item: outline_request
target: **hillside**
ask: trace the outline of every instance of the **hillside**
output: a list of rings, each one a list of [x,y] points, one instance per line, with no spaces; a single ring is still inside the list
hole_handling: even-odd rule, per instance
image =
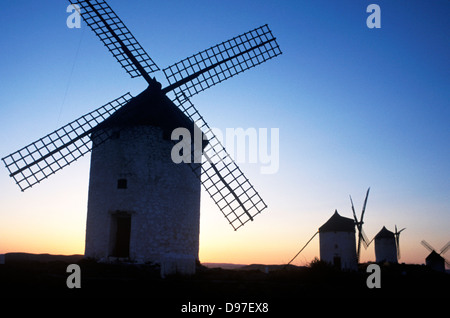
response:
[[[302,298],[351,297],[357,298],[378,297],[406,297],[449,297],[450,275],[433,271],[422,265],[391,265],[381,266],[381,289],[368,289],[366,282],[368,275],[365,270],[368,264],[361,264],[358,272],[342,272],[318,262],[309,267],[255,264],[233,269],[214,268],[198,265],[197,274],[187,277],[175,275],[161,279],[158,266],[129,264],[101,264],[82,259],[81,255],[61,256],[44,254],[38,255],[28,255],[21,253],[5,254],[6,263],[0,266],[0,284],[8,297],[126,297],[146,298],[158,299],[179,304],[195,299],[205,302],[214,302],[237,301],[241,302],[262,301],[278,306],[289,306],[296,303],[291,300]],[[65,284],[69,275],[66,271],[67,265],[74,261],[81,267],[81,289],[69,289]]]

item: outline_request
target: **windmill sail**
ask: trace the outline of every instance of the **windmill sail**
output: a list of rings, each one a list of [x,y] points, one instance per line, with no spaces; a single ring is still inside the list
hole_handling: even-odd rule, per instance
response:
[[[204,160],[201,166],[190,164],[193,171],[202,181],[202,185],[219,208],[232,227],[236,230],[254,217],[267,207],[259,194],[230,156],[214,134],[211,129],[187,97],[179,95],[174,98],[174,102],[202,131],[209,143],[203,151]],[[194,154],[194,158],[199,156]]]
[[[194,148],[193,158],[199,158],[202,154],[205,159],[201,166],[191,164],[194,173],[200,178],[205,189],[217,205],[232,227],[236,230],[254,217],[267,207],[257,191],[242,172],[213,133],[211,129],[190,101],[190,97],[210,87],[278,55],[282,53],[268,26],[260,27],[187,58],[163,70],[170,85],[162,90],[165,94],[171,92],[174,96],[173,101],[202,131],[208,140],[208,144],[201,154],[201,147]]]
[[[208,88],[229,78],[264,62],[282,53],[267,24],[250,31],[198,53],[162,70],[171,85],[164,90],[169,91],[175,89],[175,93],[183,92],[186,97],[190,97]]]
[[[23,148],[3,158],[2,159],[6,167],[22,191],[27,189],[65,167],[90,151],[92,147],[89,136],[95,126],[96,126],[129,101],[132,97],[129,92],[118,98],[81,117]],[[109,137],[105,131],[99,134],[100,138],[104,141]]]
[[[370,243],[370,242],[366,234],[365,233],[363,228],[361,227],[360,233],[361,237],[361,242],[362,242],[365,249],[367,249]]]
[[[445,254],[446,252],[450,247],[450,240],[445,246],[444,245],[440,251],[440,254]]]
[[[355,222],[355,224],[358,230],[358,236],[357,253],[357,257],[359,263],[361,248],[361,242],[366,250],[371,241],[370,242],[368,238],[363,230],[362,226],[364,222],[363,223],[363,219],[367,203],[368,197],[370,191],[370,187],[369,187],[366,193],[366,195],[363,206],[360,218],[360,220],[358,221],[351,196],[350,197],[351,204],[352,206],[352,210]]]
[[[205,149],[194,149],[194,158],[204,157],[203,165],[191,165],[192,170],[202,181],[203,186],[235,230],[243,225],[267,207],[262,198],[229,155],[188,98],[212,86],[281,54],[281,51],[267,24],[219,44],[172,65],[163,71],[170,85],[158,92],[174,94],[172,100],[202,131],[208,140],[208,144]],[[23,191],[60,170],[88,152],[93,148],[89,135],[95,131],[100,143],[108,139],[110,132],[99,125],[133,97],[128,93],[69,124],[2,159],[13,178]],[[104,0],[68,0],[71,4],[78,5],[83,19],[126,71],[133,77],[142,76],[152,89],[161,90],[161,85],[148,75],[160,69],[144,50],[118,16]]]
[[[397,252],[397,258],[400,259],[401,257],[400,248],[399,239],[400,233],[406,229],[407,228],[404,228],[399,231],[398,230],[396,224],[395,227],[395,234],[394,232],[395,241]]]
[[[425,248],[431,252],[435,251],[435,249],[428,243],[424,240],[422,240],[421,243]]]
[[[148,74],[159,70],[159,68],[153,61],[141,46],[122,21],[104,0],[84,0],[74,1],[69,0],[70,3],[79,5],[83,19],[89,26],[108,49],[116,59],[132,78],[142,76],[151,84],[151,80]]]

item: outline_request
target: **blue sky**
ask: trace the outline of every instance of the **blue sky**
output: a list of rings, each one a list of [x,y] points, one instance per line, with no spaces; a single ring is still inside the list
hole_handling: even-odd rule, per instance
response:
[[[280,56],[193,97],[192,101],[211,126],[221,128],[279,128],[280,167],[275,175],[261,175],[258,164],[240,165],[270,207],[253,221],[235,233],[206,195],[202,198],[200,261],[275,263],[287,262],[336,209],[344,216],[351,217],[349,194],[353,197],[357,211],[361,209],[366,189],[371,187],[366,214],[365,232],[371,239],[384,225],[391,230],[396,226],[407,228],[401,236],[403,261],[422,262],[427,252],[419,243],[423,238],[439,250],[449,240],[450,208],[450,82],[449,1],[165,1],[109,0],[108,2],[157,64],[163,68],[199,51],[266,23],[270,26],[283,52]],[[0,157],[5,156],[82,115],[129,91],[134,95],[146,88],[144,79],[131,79],[83,22],[81,29],[67,29],[66,1],[47,0],[38,2],[19,0],[2,3],[0,66]],[[0,252],[21,251],[60,253],[83,253],[89,165],[89,155],[37,186],[22,193],[4,169],[0,169]],[[367,7],[372,2],[381,7],[381,29],[369,29],[366,25]],[[319,255],[317,238],[299,258],[296,264],[304,264]],[[362,252],[362,260],[374,260],[373,246]],[[153,74],[166,86],[163,72]]]

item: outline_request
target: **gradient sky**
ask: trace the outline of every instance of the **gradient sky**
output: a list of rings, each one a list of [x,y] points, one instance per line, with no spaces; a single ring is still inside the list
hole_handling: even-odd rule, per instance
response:
[[[351,217],[350,193],[359,215],[367,188],[371,187],[364,227],[370,239],[384,226],[393,231],[395,225],[408,228],[401,235],[402,262],[423,263],[428,251],[419,244],[423,238],[438,250],[450,240],[450,19],[450,2],[446,0],[420,1],[312,1],[286,0],[168,1],[109,0],[108,2],[157,64],[163,68],[202,50],[266,23],[270,26],[283,52],[280,56],[193,97],[192,101],[211,126],[221,128],[279,128],[279,172],[269,175],[260,174],[260,164],[239,164],[270,208],[235,233],[207,195],[202,196],[200,262],[210,262],[279,264],[288,262],[314,233],[337,209],[342,216]],[[135,96],[147,86],[142,78],[131,79],[83,22],[80,29],[67,29],[66,1],[2,0],[0,26],[2,31],[0,57],[0,156],[4,157],[84,114],[129,91]],[[4,168],[0,168],[0,253],[15,252],[66,254],[84,253],[84,243],[89,165],[89,154],[42,183],[22,193]],[[381,7],[381,29],[368,29],[366,8],[372,2]],[[320,254],[317,236],[293,264],[304,265]],[[362,261],[375,260],[373,245],[362,251]],[[162,72],[153,74],[165,87],[166,81]]]

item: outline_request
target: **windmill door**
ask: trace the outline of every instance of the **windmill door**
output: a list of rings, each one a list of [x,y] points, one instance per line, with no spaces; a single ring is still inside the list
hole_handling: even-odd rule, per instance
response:
[[[111,256],[124,258],[129,257],[130,236],[131,232],[131,214],[124,214],[120,213],[122,214],[117,214],[112,216],[112,234],[111,238],[112,242],[112,251]]]
[[[337,269],[341,269],[341,257],[339,256],[334,256],[333,261],[334,268],[335,266]]]

